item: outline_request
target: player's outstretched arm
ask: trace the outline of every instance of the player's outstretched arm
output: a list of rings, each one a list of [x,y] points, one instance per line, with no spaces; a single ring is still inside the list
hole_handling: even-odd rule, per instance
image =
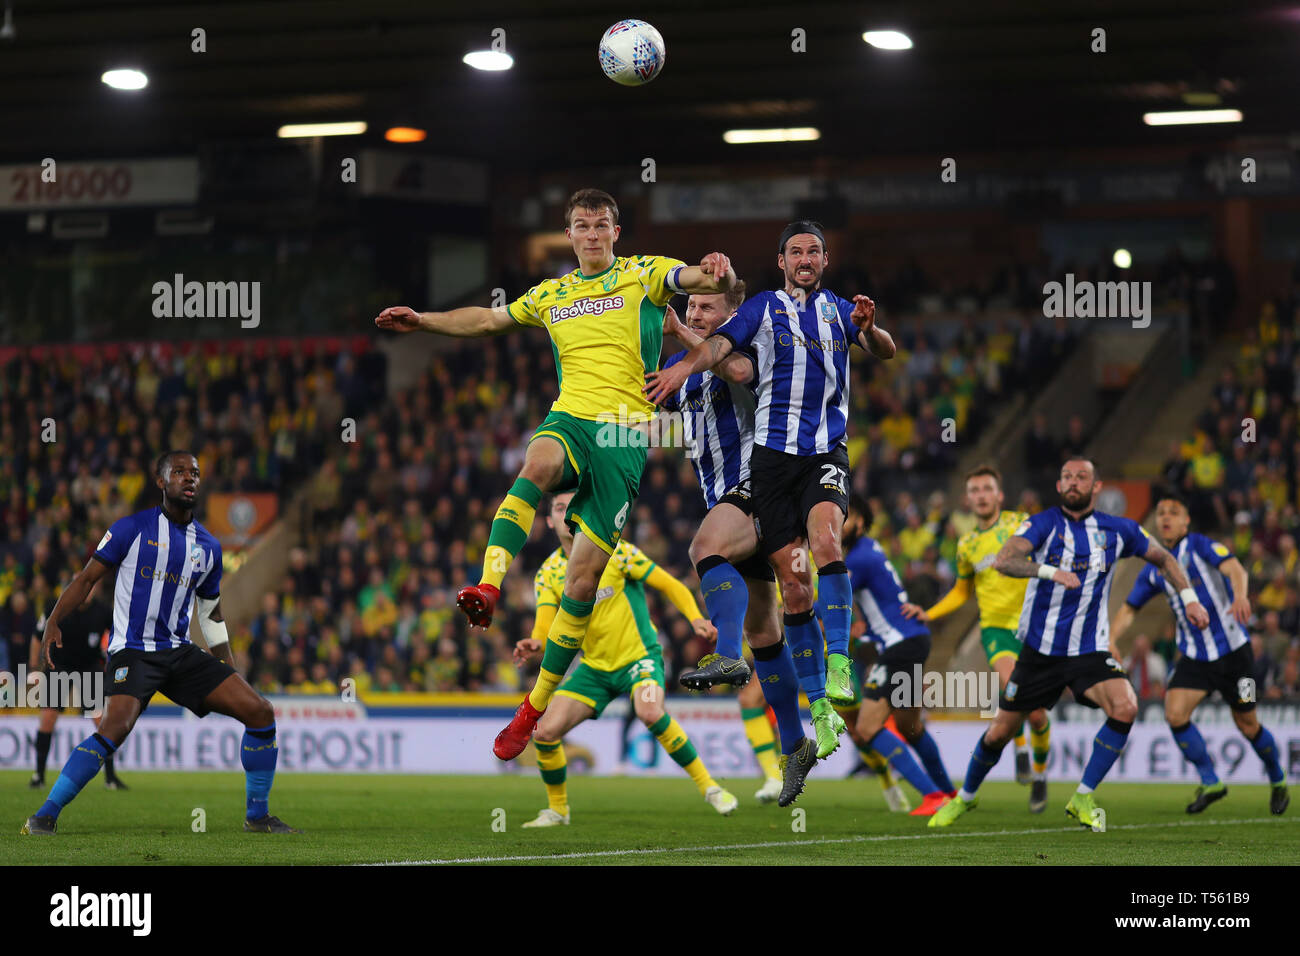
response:
[[[962,606],[969,598],[971,591],[971,578],[958,577],[951,590],[934,605],[919,615],[907,615],[906,608],[903,612],[906,616],[919,616],[923,620],[932,620],[940,618],[952,613]]]
[[[755,376],[754,363],[744,354],[733,352],[720,363],[716,371],[725,381],[739,385],[748,384]],[[668,306],[665,313],[664,334],[674,337],[690,350],[706,340],[681,321],[672,307]]]
[[[643,389],[648,401],[658,405],[671,395],[676,394],[692,374],[716,366],[733,351],[732,342],[724,336],[714,334],[693,348],[678,362],[665,369],[646,374],[646,384]]]
[[[89,595],[98,581],[107,573],[109,566],[98,558],[92,556],[82,571],[78,573],[64,590],[49,615],[43,632],[41,658],[50,667],[54,666],[50,653],[51,646],[62,648],[62,640],[60,622],[70,612],[81,606]]]
[[[677,281],[681,288],[689,294],[713,294],[726,292],[733,288],[738,280],[727,256],[719,252],[713,252],[703,257],[699,266],[686,266],[680,272]]]
[[[1219,571],[1227,575],[1233,589],[1234,599],[1230,607],[1230,612],[1237,621],[1243,625],[1248,624],[1252,612],[1248,596],[1248,590],[1249,584],[1247,571],[1237,558],[1233,557],[1225,560],[1219,565]]]
[[[1136,611],[1132,605],[1124,603],[1111,623],[1110,629],[1112,638],[1117,639],[1121,638],[1131,626],[1136,616]]]
[[[874,301],[865,295],[855,295],[853,299],[854,307],[850,317],[859,330],[858,341],[865,349],[878,358],[885,360],[893,358],[897,350],[891,335],[885,330],[876,325],[875,320],[876,307]]]
[[[1154,540],[1148,540],[1146,553],[1142,555],[1144,560],[1158,568],[1168,581],[1179,591],[1189,622],[1198,629],[1208,626],[1209,622],[1208,613],[1199,601],[1181,565],[1172,554]]]
[[[1072,572],[1038,563],[1030,559],[1029,555],[1033,549],[1031,541],[1017,534],[1006,541],[995,559],[994,568],[1006,576],[1020,578],[1039,577],[1047,580],[1051,580],[1067,588],[1078,588],[1081,584],[1079,578]]]
[[[713,624],[703,616],[688,586],[657,565],[645,579],[645,583],[664,594],[675,607],[689,620],[696,635],[707,640],[716,640],[717,632]]]
[[[382,329],[400,332],[422,331],[457,337],[482,337],[502,334],[517,326],[505,308],[464,307],[445,312],[417,312],[405,306],[395,306],[384,310],[375,318],[375,324]]]

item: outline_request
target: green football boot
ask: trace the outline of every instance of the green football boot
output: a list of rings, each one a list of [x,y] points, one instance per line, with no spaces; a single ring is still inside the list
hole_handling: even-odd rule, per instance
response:
[[[833,652],[826,658],[827,674],[825,688],[826,695],[832,704],[843,706],[851,705],[856,701],[852,681],[852,664],[847,656]]]
[[[1096,806],[1092,793],[1082,794],[1076,791],[1071,797],[1065,811],[1067,816],[1076,820],[1080,825],[1097,830],[1101,830],[1101,809]]]
[[[974,795],[969,802],[962,800],[960,796],[954,797],[938,809],[929,819],[927,826],[933,828],[948,827],[959,817],[965,813],[976,808],[978,801],[978,795]]]
[[[828,698],[823,698],[813,702],[810,706],[817,747],[816,755],[818,759],[824,759],[837,750],[840,744],[839,736],[847,730],[844,720],[837,714]]]

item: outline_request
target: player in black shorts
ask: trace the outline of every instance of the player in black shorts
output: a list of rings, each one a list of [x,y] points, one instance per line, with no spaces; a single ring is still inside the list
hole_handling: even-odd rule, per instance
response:
[[[46,675],[48,691],[53,695],[61,685],[60,676],[72,678],[84,690],[92,686],[93,679],[97,676],[102,680],[106,660],[103,639],[112,627],[111,608],[102,600],[103,589],[97,589],[82,605],[64,617],[61,623],[63,642],[61,647],[52,650],[53,667],[48,667],[40,655],[41,641],[33,637],[30,671],[43,670]],[[69,707],[84,709],[91,705],[83,694],[82,700],[50,700],[51,706],[41,708],[39,728],[36,738],[36,769],[29,783],[30,789],[45,787],[45,772],[57,719],[63,708]],[[110,755],[104,760],[105,788],[112,790],[128,789],[115,770],[114,756]],[[97,729],[102,718],[100,714],[92,718]],[[42,618],[37,630],[45,626]]]
[[[155,465],[156,484],[162,493],[162,505],[117,520],[102,538],[85,567],[64,590],[45,624],[42,656],[52,664],[52,653],[63,645],[62,623],[72,609],[81,605],[99,580],[115,567],[113,627],[105,679],[107,702],[98,730],[74,748],[44,804],[23,824],[24,835],[54,835],[58,816],[121,745],[156,692],[160,692],[200,717],[214,711],[233,717],[245,725],[240,758],[246,774],[246,832],[299,833],[269,813],[269,796],[278,757],[274,708],[236,672],[218,596],[222,566],[220,543],[193,518],[200,478],[198,460],[189,452],[175,451],[160,456]],[[212,653],[205,653],[189,641],[190,610],[197,609],[200,628]]]

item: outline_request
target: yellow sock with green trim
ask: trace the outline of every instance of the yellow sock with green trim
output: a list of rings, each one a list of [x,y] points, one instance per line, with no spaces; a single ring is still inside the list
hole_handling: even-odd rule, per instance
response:
[[[540,711],[545,709],[581,648],[595,601],[577,601],[566,595],[562,595],[559,610],[552,623],[548,636],[540,671],[535,685],[528,698],[533,707]]]
[[[1016,751],[1019,752],[1026,750],[1026,740],[1022,725],[1021,731],[1017,733],[1014,739],[1014,743]]]
[[[883,789],[887,789],[896,783],[891,771],[888,761],[874,750],[859,747],[858,751],[863,761],[877,776]]]
[[[518,478],[497,510],[491,526],[488,544],[484,555],[483,570],[479,583],[500,587],[511,563],[528,539],[542,493],[536,484],[526,478]]]
[[[567,761],[562,741],[546,742],[534,739],[534,744],[538,758],[538,763],[542,779],[546,787],[549,807],[555,812],[565,816],[569,815],[569,806],[567,800]]]
[[[710,787],[716,785],[685,732],[677,722],[667,713],[648,728],[672,759],[688,773],[701,795],[705,794]]]
[[[766,708],[741,708],[741,714],[746,736],[761,770],[765,777],[781,779],[776,753],[775,738],[766,714]]]
[[[1041,774],[1046,772],[1050,746],[1050,739],[1051,723],[1049,717],[1046,725],[1040,730],[1030,727],[1030,741],[1032,752],[1032,765],[1034,774]]]

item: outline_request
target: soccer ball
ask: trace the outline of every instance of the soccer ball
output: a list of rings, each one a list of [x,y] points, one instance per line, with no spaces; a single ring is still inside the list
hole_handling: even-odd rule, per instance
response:
[[[666,49],[661,33],[651,25],[638,19],[626,19],[613,24],[601,38],[598,53],[600,65],[606,76],[620,85],[634,86],[646,84],[655,78],[662,70],[666,57]]]

